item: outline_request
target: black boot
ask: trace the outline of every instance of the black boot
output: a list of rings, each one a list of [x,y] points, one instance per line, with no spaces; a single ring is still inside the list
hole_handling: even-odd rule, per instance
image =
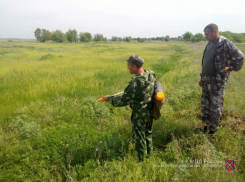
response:
[[[203,129],[204,133],[205,132],[208,130],[207,126],[204,126]]]
[[[210,130],[208,134],[210,135],[214,135],[212,134],[216,133],[217,129],[216,131],[212,131]]]
[[[196,127],[195,131],[200,132],[206,133],[208,131],[207,126],[203,126],[205,127],[197,128]]]

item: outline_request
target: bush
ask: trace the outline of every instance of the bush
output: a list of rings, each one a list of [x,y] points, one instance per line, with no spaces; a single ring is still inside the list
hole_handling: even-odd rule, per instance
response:
[[[47,54],[43,56],[38,60],[42,60],[41,61],[55,58],[55,56],[51,54]]]
[[[20,135],[20,139],[24,139],[32,137],[37,136],[40,134],[40,128],[38,124],[32,121],[30,117],[24,114],[19,116],[18,116],[12,120],[10,124],[9,125],[9,129],[16,132]]]

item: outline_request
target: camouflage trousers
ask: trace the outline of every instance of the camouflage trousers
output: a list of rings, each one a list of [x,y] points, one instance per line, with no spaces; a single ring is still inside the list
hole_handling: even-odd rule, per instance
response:
[[[201,104],[201,108],[202,114],[201,112],[202,121],[206,123],[207,127],[210,131],[216,131],[222,114],[224,100],[225,90],[225,86],[218,87],[215,77],[208,77],[202,76],[202,93]]]
[[[152,140],[152,125],[153,119],[150,111],[148,110],[147,110],[139,112],[140,111],[133,111],[131,118],[132,127],[133,141],[134,145],[135,143],[135,149],[137,153],[139,161],[143,161],[145,156],[148,155],[150,155],[153,149]]]

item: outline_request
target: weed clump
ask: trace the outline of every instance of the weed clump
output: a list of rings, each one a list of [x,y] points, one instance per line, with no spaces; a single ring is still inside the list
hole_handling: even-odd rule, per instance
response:
[[[55,58],[55,56],[51,54],[47,54],[43,56],[38,60],[42,61],[51,59]]]
[[[9,126],[9,130],[10,129],[18,134],[19,134],[21,140],[28,138],[34,137],[39,135],[40,133],[40,128],[38,124],[30,120],[32,119],[28,116],[23,114],[23,115],[18,116],[12,120],[12,121]]]

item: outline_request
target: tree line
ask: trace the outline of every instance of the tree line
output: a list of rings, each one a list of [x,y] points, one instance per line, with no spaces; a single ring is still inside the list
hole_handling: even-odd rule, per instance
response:
[[[70,29],[65,33],[59,30],[54,30],[56,31],[50,32],[49,30],[37,28],[34,32],[34,36],[35,36],[37,41],[42,42],[49,41],[47,40],[52,40],[56,42],[62,42],[66,41],[73,42],[79,42],[77,41],[84,42],[90,42],[92,41],[92,37],[91,33],[85,32],[80,32],[78,37],[78,32],[74,29]],[[107,41],[106,37],[105,36],[104,38],[102,34],[95,34],[93,40],[96,41]]]
[[[49,41],[47,40],[52,40],[56,42],[63,42],[67,41],[72,42],[89,42],[96,41],[94,42],[103,41],[107,41],[107,38],[105,37],[101,34],[95,34],[93,37],[92,34],[88,32],[81,32],[78,34],[77,30],[73,29],[74,30],[70,29],[65,33],[59,30],[54,30],[56,31],[50,32],[49,30],[37,28],[34,32],[34,36],[35,36],[37,41],[42,42]],[[182,36],[174,37],[169,37],[171,36],[167,35],[164,37],[158,37],[144,38],[136,37],[138,38],[133,38],[130,36],[121,38],[123,37],[112,36],[111,41],[118,42],[124,41],[126,42],[137,41],[135,42],[156,41],[182,41],[197,42],[206,40],[203,34],[203,33],[192,34],[192,33],[187,31]],[[245,42],[245,33],[233,33],[229,31],[224,31],[226,32],[220,32],[220,35],[222,35],[234,42],[239,42],[237,43]]]

